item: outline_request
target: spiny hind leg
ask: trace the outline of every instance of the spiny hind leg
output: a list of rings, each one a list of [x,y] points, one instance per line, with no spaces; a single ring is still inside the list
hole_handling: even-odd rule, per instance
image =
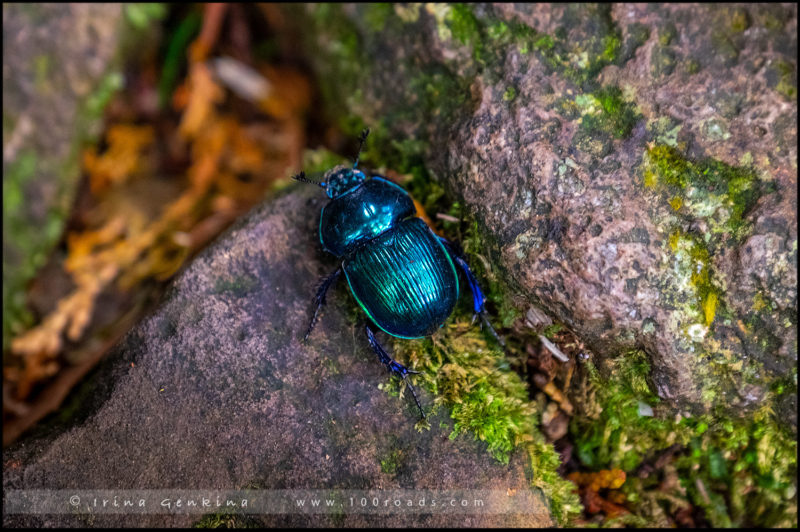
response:
[[[473,323],[478,315],[480,316],[482,323],[486,326],[490,333],[497,341],[501,346],[505,346],[505,342],[497,333],[489,321],[485,306],[486,298],[479,285],[477,280],[465,260],[462,253],[455,244],[440,236],[439,239],[445,247],[454,261],[463,271],[467,279],[473,298],[473,310],[474,308]]]
[[[327,290],[336,282],[342,272],[341,266],[331,274],[321,280],[315,298],[315,310],[303,340],[306,341],[316,324],[318,318],[318,314],[321,308],[325,303]]]
[[[417,374],[417,371],[410,370],[405,366],[392,359],[385,351],[377,340],[368,323],[365,328],[368,341],[373,350],[378,357],[380,362],[386,366],[387,370],[401,378],[410,390],[423,419],[426,417],[413,387],[408,379],[408,374]]]

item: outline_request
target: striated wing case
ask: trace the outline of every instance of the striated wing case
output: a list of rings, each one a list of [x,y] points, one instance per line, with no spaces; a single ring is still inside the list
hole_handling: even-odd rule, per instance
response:
[[[436,236],[421,218],[408,218],[354,251],[344,262],[343,267],[352,292],[360,305],[374,322],[383,330],[391,335],[403,338],[417,338],[429,335],[442,325],[454,308],[459,294],[458,279],[454,264],[445,249]]]

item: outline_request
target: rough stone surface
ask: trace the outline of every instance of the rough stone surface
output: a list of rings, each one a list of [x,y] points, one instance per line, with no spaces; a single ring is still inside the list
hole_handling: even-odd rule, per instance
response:
[[[417,413],[410,396],[399,398],[377,388],[390,378],[368,347],[362,325],[346,321],[348,289],[343,283],[328,293],[328,303],[308,344],[299,341],[309,320],[316,280],[336,267],[330,257],[324,258],[315,232],[319,211],[326,199],[315,187],[306,187],[259,207],[205,251],[175,281],[160,308],[132,331],[90,379],[94,389],[67,431],[60,426],[17,444],[4,455],[4,489],[243,489],[334,489],[411,488],[528,489],[523,455],[517,453],[506,466],[492,459],[482,443],[463,437],[449,439],[452,424],[443,413],[431,420],[431,431],[416,432]],[[263,525],[409,526],[548,526],[552,524],[544,502],[538,515],[417,515],[409,518],[347,514],[335,516],[315,515],[252,516]],[[196,515],[93,516],[91,526],[185,526],[199,520]],[[4,526],[79,526],[90,524],[86,515],[30,516],[4,515]],[[429,405],[432,397],[423,392],[420,400]],[[392,467],[382,467],[381,461],[390,459]]]
[[[20,4],[3,4],[3,342],[5,347],[12,333],[18,333],[25,311],[24,285],[44,263],[52,247],[61,235],[63,225],[72,203],[79,178],[79,146],[86,135],[100,124],[102,105],[112,89],[122,85],[121,75],[107,79],[117,53],[123,9],[121,4]]]
[[[384,143],[383,153],[406,168],[420,161],[478,223],[487,239],[491,263],[499,265],[511,287],[577,333],[600,357],[633,348],[645,349],[650,359],[654,389],[678,409],[700,411],[721,407],[738,416],[760,406],[773,383],[782,379],[792,390],[778,399],[781,418],[796,426],[797,298],[797,108],[796,85],[797,10],[795,5],[664,5],[650,4],[570,5],[483,4],[473,5],[413,4],[405,6],[308,6],[300,12],[301,30],[329,104],[348,125],[357,116],[374,129],[373,142]],[[707,180],[707,168],[719,169],[720,181]],[[671,156],[659,175],[659,154]]]

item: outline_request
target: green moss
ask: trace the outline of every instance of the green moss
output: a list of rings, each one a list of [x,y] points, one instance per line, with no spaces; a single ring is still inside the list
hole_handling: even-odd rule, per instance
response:
[[[470,49],[472,57],[479,68],[483,68],[492,62],[488,61],[489,53],[498,53],[510,40],[513,36],[513,32],[508,23],[497,20],[486,19],[479,21],[473,12],[472,5],[459,3],[450,5],[443,10],[444,14],[442,18],[446,29],[439,29],[440,37],[449,33],[458,42]]]
[[[259,528],[263,526],[248,515],[239,515],[227,513],[217,513],[215,514],[208,514],[202,517],[201,520],[194,524],[192,528]]]
[[[40,92],[47,90],[48,84],[48,79],[50,68],[50,55],[42,54],[34,58],[34,84]]]
[[[621,44],[621,41],[619,35],[615,33],[609,33],[602,38],[603,47],[603,51],[600,57],[600,59],[611,63],[615,61]]]
[[[545,52],[553,49],[555,45],[555,42],[551,36],[547,35],[541,35],[535,40],[533,44],[535,49],[541,51]]]
[[[390,475],[395,475],[401,466],[402,450],[394,449],[380,459],[381,472]]]
[[[589,134],[595,134],[599,132],[607,133],[618,139],[625,138],[629,136],[635,124],[641,117],[636,111],[633,105],[623,100],[621,90],[617,87],[605,87],[594,93],[576,97],[576,102],[582,111],[581,128]]]
[[[777,74],[777,82],[774,86],[775,90],[778,92],[788,100],[796,100],[797,94],[795,66],[785,61],[781,60],[774,63],[773,69]]]
[[[564,326],[561,324],[555,323],[544,328],[541,334],[547,338],[553,340],[556,334],[564,329]]]
[[[42,242],[40,235],[41,227],[31,227],[27,220],[25,199],[26,195],[25,189],[35,177],[37,168],[37,155],[31,151],[23,151],[9,166],[4,174],[3,185],[3,213],[4,241],[8,238],[10,242],[4,242],[3,267],[3,347],[5,352],[12,337],[20,333],[31,324],[33,318],[28,309],[24,290],[27,282],[44,263],[46,259],[46,252],[52,242]],[[14,246],[9,255],[5,249],[11,242]]]
[[[669,422],[650,417],[644,417],[639,414],[639,401],[655,407],[659,402],[658,397],[651,393],[647,381],[649,377],[649,364],[645,354],[640,351],[631,351],[613,361],[608,370],[613,377],[605,380],[595,366],[588,361],[584,367],[587,373],[584,385],[588,391],[584,397],[591,404],[582,408],[585,414],[574,417],[570,429],[576,445],[576,455],[585,466],[593,470],[605,468],[620,468],[626,471],[634,470],[657,443],[654,434],[661,434],[667,427]],[[599,409],[601,413],[595,418],[585,415]],[[635,433],[636,439],[631,438]]]
[[[553,36],[538,33],[535,29],[515,20],[510,22],[494,19],[488,16],[476,17],[471,6],[464,4],[453,4],[445,13],[444,18],[448,31],[455,40],[471,49],[473,58],[482,69],[501,63],[507,44],[515,43],[522,54],[527,54],[532,49],[537,51],[546,65],[580,85],[594,85],[596,76],[603,67],[618,60],[622,47],[620,31],[612,21],[609,6],[569,6],[565,15],[564,26],[578,29],[569,36],[566,31],[555,32]]]
[[[389,19],[395,16],[394,9],[392,3],[369,3],[365,5],[364,20],[370,25],[371,29],[378,32],[383,31]]]
[[[574,138],[573,143],[581,150],[602,158],[613,150],[613,139],[621,139],[629,136],[635,124],[642,117],[636,111],[634,105],[623,100],[621,90],[616,87],[606,87],[592,93],[579,94],[575,97],[574,104],[568,98],[561,102],[562,109],[565,117],[573,117],[580,114],[580,128]]]
[[[663,46],[653,47],[651,54],[650,70],[652,75],[657,78],[663,76],[667,76],[673,73],[677,61],[675,52],[669,48]]]
[[[739,54],[739,50],[732,36],[731,36],[728,28],[722,30],[718,29],[713,31],[711,37],[711,42],[717,57],[727,66],[732,66],[735,62]]]
[[[643,165],[645,186],[657,189],[662,187],[670,198],[679,197],[683,198],[683,205],[681,211],[695,218],[705,219],[709,224],[712,233],[725,233],[738,238],[743,237],[747,230],[745,217],[765,190],[754,171],[747,167],[735,167],[711,158],[695,161],[688,160],[680,154],[675,147],[664,145],[656,145],[647,150]]]
[[[507,102],[513,101],[516,97],[516,89],[513,87],[508,87],[505,91],[503,95],[503,100]]]
[[[408,85],[410,92],[419,99],[415,104],[419,106],[414,112],[414,116],[426,123],[434,120],[439,121],[446,120],[454,116],[457,111],[464,109],[470,100],[469,81],[456,75],[452,72],[439,65],[410,79]]]
[[[315,35],[314,49],[308,51],[311,57],[320,58],[316,63],[320,91],[324,105],[323,110],[331,115],[327,118],[334,124],[342,119],[341,109],[358,110],[363,99],[363,82],[370,77],[369,61],[365,54],[363,41],[354,25],[345,14],[341,4],[320,3],[306,10],[300,6],[287,7],[287,12],[308,21],[309,28],[303,28],[303,32],[309,32]]]
[[[797,485],[796,440],[774,421],[770,398],[751,420],[732,420],[718,413],[694,417],[665,417],[659,408],[660,400],[652,393],[648,384],[650,366],[644,353],[634,351],[606,362],[602,372],[587,362],[580,380],[580,395],[585,401],[578,407],[585,415],[574,417],[570,429],[577,447],[577,454],[584,465],[594,470],[618,466],[628,473],[628,479],[623,487],[628,499],[628,507],[644,522],[652,526],[663,526],[663,509],[652,501],[659,497],[673,504],[693,505],[701,509],[712,526],[772,526],[793,527],[797,525],[796,489]],[[679,448],[672,463],[680,484],[666,494],[658,474],[644,478],[632,473],[645,461],[651,462],[673,444]],[[642,416],[639,412],[640,401],[652,406],[656,416]]]
[[[737,7],[732,10],[730,21],[730,27],[733,32],[737,33],[741,33],[750,27],[751,23],[747,10],[742,7]]]
[[[84,105],[84,116],[93,121],[102,117],[102,113],[114,94],[122,88],[124,84],[124,80],[121,72],[111,72],[102,78],[94,92],[89,96]]]
[[[667,46],[671,44],[677,35],[677,30],[674,24],[669,23],[662,27],[659,31],[659,43],[663,46]]]
[[[248,275],[243,275],[235,278],[218,278],[215,283],[213,293],[217,294],[229,292],[238,298],[244,297],[256,287],[259,285],[258,281],[255,277]]]
[[[614,63],[620,58],[621,44],[621,33],[611,17],[610,5],[575,5],[569,4],[564,13],[561,31],[554,32],[553,36],[538,36],[532,45],[545,64],[554,71],[558,72],[585,89],[595,86],[597,74],[607,65]],[[571,28],[569,33],[562,28]]]
[[[447,18],[447,23],[451,31],[454,38],[462,44],[469,45],[477,44],[481,42],[481,28],[479,23],[472,10],[470,5],[461,3],[457,3],[452,5]]]
[[[488,26],[487,33],[487,37],[495,43],[500,45],[508,43],[512,36],[512,31],[508,24],[502,21],[495,21]]]
[[[519,427],[525,426],[525,418],[533,415],[533,406],[521,392],[525,391],[521,382],[512,384],[522,385],[523,390],[507,390],[493,383],[477,379],[470,388],[459,394],[451,409],[451,416],[455,421],[454,429],[451,434],[451,439],[463,433],[471,433],[476,438],[487,443],[488,450],[495,458],[504,463],[508,462],[510,452],[518,445]],[[456,381],[442,383],[453,387]],[[449,393],[448,387],[444,386],[442,392]],[[497,393],[499,390],[512,393]]]
[[[470,325],[470,311],[462,308],[434,337],[415,342],[395,341],[395,354],[422,373],[417,378],[417,383],[429,389],[435,398],[435,408],[448,407],[455,424],[449,437],[454,438],[467,433],[486,444],[487,451],[502,463],[507,463],[511,452],[519,448],[524,450],[530,462],[531,485],[542,490],[552,503],[552,512],[557,521],[563,524],[579,510],[579,504],[570,483],[559,477],[556,471],[560,463],[559,456],[538,431],[537,427],[540,417],[536,404],[530,401],[526,384],[510,367],[506,357],[478,327]]]
[[[328,170],[338,165],[352,163],[348,159],[325,148],[321,148],[313,150],[308,149],[303,152],[302,167],[306,174],[311,177],[315,175],[323,174]]]

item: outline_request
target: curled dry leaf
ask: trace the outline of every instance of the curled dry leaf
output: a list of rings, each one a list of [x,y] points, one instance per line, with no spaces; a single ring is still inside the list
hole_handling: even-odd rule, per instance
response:
[[[108,149],[102,154],[98,154],[97,147],[92,147],[86,150],[83,155],[83,166],[90,178],[90,187],[93,194],[98,195],[105,191],[109,186],[123,183],[141,168],[143,151],[154,141],[154,133],[152,127],[148,125],[117,124],[110,127],[106,135]]]
[[[625,483],[626,477],[625,472],[620,469],[613,469],[609,470],[602,470],[595,472],[574,472],[569,474],[567,478],[580,487],[586,487],[591,490],[596,492],[602,489],[619,489]]]
[[[613,469],[594,472],[572,472],[566,478],[579,486],[579,492],[587,513],[591,514],[604,513],[607,518],[613,518],[630,512],[622,505],[626,500],[624,493],[616,490],[622,487],[626,479],[626,473],[619,469]],[[600,490],[607,490],[605,496],[600,494]]]

